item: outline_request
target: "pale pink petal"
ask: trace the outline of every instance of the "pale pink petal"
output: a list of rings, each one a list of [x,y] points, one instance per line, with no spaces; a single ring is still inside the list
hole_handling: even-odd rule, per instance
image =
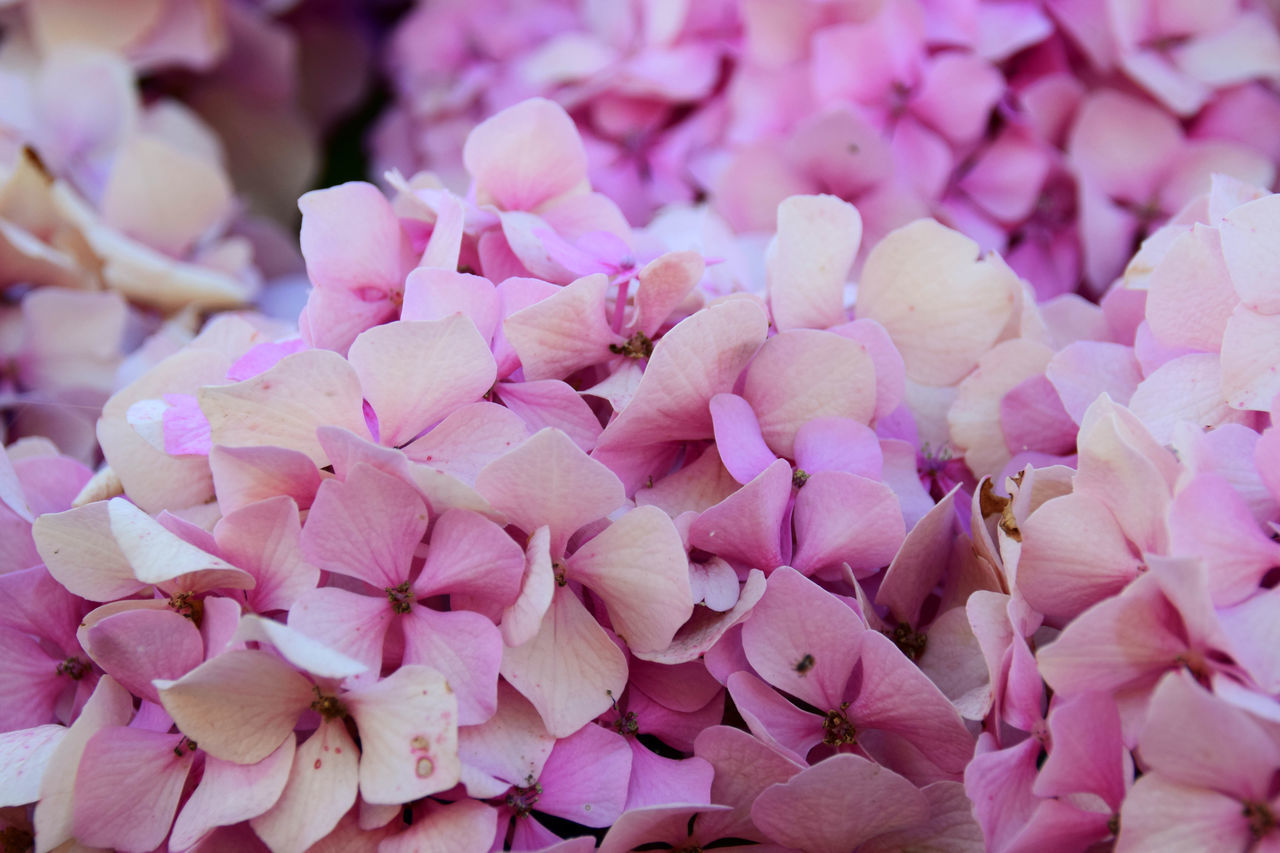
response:
[[[252,828],[274,853],[302,853],[314,843],[329,834],[355,802],[357,798],[359,750],[341,721],[325,721],[296,749],[286,785],[274,807],[250,821]]]
[[[856,341],[825,331],[799,329],[780,333],[764,343],[746,371],[743,395],[757,414],[764,439],[780,456],[793,457],[796,431],[806,422],[819,417],[842,417],[867,423],[875,412],[875,368],[867,348]]]
[[[1162,443],[1170,444],[1178,423],[1189,422],[1202,428],[1211,429],[1229,423],[1246,421],[1249,415],[1227,406],[1222,379],[1223,373],[1219,357],[1213,353],[1192,353],[1173,358],[1152,372],[1140,383],[1129,400],[1128,407],[1149,429],[1153,438]],[[1275,385],[1280,391],[1280,381]]]
[[[489,853],[497,832],[497,809],[474,800],[461,800],[450,804],[436,804],[424,815],[415,814],[413,824],[406,830],[379,843],[378,853]]]
[[[558,430],[548,428],[540,431],[518,447],[486,466],[477,477],[476,488],[496,508],[505,513],[512,523],[529,533],[544,525],[551,527],[551,553],[557,558],[563,554],[569,537],[587,523],[606,516],[624,502],[622,483],[607,467],[589,457],[567,436]]]
[[[622,339],[610,329],[606,318],[605,297],[610,285],[609,279],[601,273],[577,279],[554,294],[507,317],[502,323],[505,336],[519,356],[526,378],[533,380],[550,378],[561,379],[581,368],[609,359],[610,346],[622,344]]]
[[[479,798],[503,794],[512,784],[523,785],[538,778],[557,739],[547,733],[537,712],[527,700],[504,681],[498,684],[498,707],[496,713],[481,725],[462,727],[459,731],[459,755],[462,762],[462,780],[471,796]]]
[[[258,816],[274,805],[287,783],[296,748],[295,738],[287,737],[280,747],[257,764],[237,764],[206,756],[201,780],[175,821],[169,847],[175,850],[184,850],[194,846],[217,827],[232,825]]]
[[[550,550],[550,529],[543,525],[530,535],[525,551],[524,573],[516,601],[502,612],[500,626],[505,643],[510,647],[520,646],[532,639],[539,631],[545,614],[550,606],[556,588]]]
[[[844,853],[881,833],[905,828],[925,820],[928,814],[927,801],[922,793],[903,777],[860,756],[846,754],[831,757],[781,783],[766,788],[756,800],[751,811],[755,824],[772,839],[782,844],[814,853]]]
[[[441,613],[422,606],[414,606],[402,621],[404,633],[403,665],[420,664],[437,670],[446,679],[452,694],[456,694],[457,720],[462,726],[479,724],[491,717],[497,707],[496,688],[503,647],[501,634],[491,621],[478,613],[462,610]]]
[[[910,108],[913,114],[954,143],[959,144],[974,141],[985,131],[992,108],[1003,93],[1004,83],[1001,73],[987,61],[973,54],[962,52],[944,52],[937,56],[926,71],[919,90],[912,100]]]
[[[213,447],[209,454],[209,463],[220,508],[227,514],[249,504],[278,496],[290,496],[299,507],[309,507],[321,480],[315,465],[305,454],[276,447],[253,447],[239,448]]]
[[[5,769],[0,776],[0,808],[35,803],[40,797],[41,780],[54,751],[68,732],[68,727],[56,725],[42,725],[31,728],[18,730],[0,734],[0,761]]]
[[[360,384],[356,371],[340,356],[327,350],[306,350],[284,358],[268,371],[242,383],[201,388],[198,395],[201,407],[209,419],[213,444],[235,447],[275,446],[303,452],[319,466],[328,463],[316,437],[316,428],[322,425],[338,426],[359,434],[366,432]]]
[[[1217,229],[1221,236],[1221,251],[1236,293],[1248,309],[1266,314],[1280,313],[1280,289],[1276,285],[1272,273],[1280,262],[1276,241],[1277,230],[1280,226],[1280,205],[1274,196],[1267,196],[1234,208],[1227,214]]]
[[[327,480],[319,489],[300,539],[300,546],[307,560],[319,568],[361,579],[380,589],[392,587],[408,581],[410,565],[416,545],[422,540],[427,528],[427,510],[415,490],[400,479],[365,464],[358,464],[349,472],[345,481]]]
[[[528,437],[529,431],[526,425],[515,412],[494,403],[480,402],[465,405],[455,410],[424,435],[402,448],[408,458],[472,483],[483,467]]]
[[[1214,351],[1221,346],[1223,333],[1238,299],[1224,258],[1218,230],[1197,223],[1192,229],[1177,236],[1151,274],[1148,286],[1146,317],[1153,333],[1165,346]]]
[[[610,696],[620,696],[625,685],[627,669],[625,656],[571,592],[561,587],[556,593],[536,636],[519,647],[505,649],[500,673],[536,707],[550,733],[562,737],[574,732],[611,706]]]
[[[361,796],[370,803],[400,804],[446,790],[457,784],[460,768],[457,753],[458,702],[440,672],[424,666],[405,665],[387,678],[344,695],[343,699],[356,722],[361,739],[359,776]]]
[[[630,325],[652,337],[660,330],[670,316],[686,299],[702,278],[705,270],[705,263],[702,257],[693,251],[666,252],[642,268],[639,273],[635,299],[636,309],[634,318]]]
[[[1085,495],[1073,494],[1048,500],[1020,524],[1022,547],[1018,565],[1017,585],[1029,603],[1056,623],[1065,622],[1093,604],[1116,594],[1138,575],[1142,562],[1129,546],[1120,527],[1106,507]]]
[[[329,647],[341,654],[364,665],[367,669],[352,679],[365,683],[375,681],[382,665],[385,639],[393,621],[393,610],[387,596],[360,595],[334,586],[310,590],[302,595],[289,610],[287,622],[288,627]]]
[[[1052,356],[1052,352],[1046,345],[1024,338],[1001,342],[979,358],[976,369],[960,382],[954,402],[946,414],[952,440],[964,452],[965,462],[977,477],[996,475],[1020,448],[1013,448],[1008,443],[1001,427],[1002,403],[1005,396],[1025,381],[1042,373]]]
[[[1201,474],[1187,481],[1169,509],[1170,554],[1202,557],[1213,567],[1209,577],[1209,589],[1214,605],[1221,607],[1239,603],[1257,590],[1264,576],[1273,566],[1280,565],[1280,545],[1263,532],[1253,520],[1245,502],[1224,478],[1210,474]]]
[[[356,291],[362,288],[373,288],[384,292],[403,285],[408,245],[391,205],[375,186],[363,182],[350,182],[338,186],[306,193],[299,201],[298,206],[302,212],[301,247],[310,279],[318,290],[337,289]]]
[[[707,813],[699,818],[700,835],[704,831],[707,837],[722,836],[754,839],[761,837],[751,821],[750,808],[759,793],[773,784],[783,782],[795,775],[803,766],[780,751],[772,748],[743,731],[726,726],[715,726],[703,730],[696,738],[694,753],[710,762],[717,770],[712,783],[712,802],[732,805],[733,811],[725,814]]]
[[[1111,195],[1142,202],[1152,195],[1157,178],[1182,145],[1182,134],[1174,118],[1153,104],[1113,90],[1099,90],[1083,103],[1073,125],[1068,143],[1068,156],[1077,171],[1091,182],[1095,182]]]
[[[678,632],[668,648],[656,653],[638,653],[636,656],[648,661],[666,664],[681,664],[697,660],[714,647],[730,629],[747,617],[766,589],[766,581],[763,571],[752,569],[742,587],[736,603],[729,609],[722,613],[706,608],[696,608],[693,616]]]
[[[302,711],[308,708],[314,697],[311,682],[274,656],[264,651],[250,650],[232,650],[212,659],[176,681],[157,683],[161,701],[182,732],[200,744],[202,750],[221,759],[238,763],[256,763],[277,749],[292,731]]]
[[[1241,306],[1237,308],[1227,323],[1222,342],[1222,398],[1234,409],[1270,410],[1271,402],[1280,391],[1280,314],[1272,315],[1258,314]]]
[[[902,543],[906,530],[897,498],[889,487],[878,481],[838,471],[820,471],[811,475],[797,494],[793,521],[797,545],[791,563],[800,573],[811,574],[820,569],[848,564],[857,577],[888,565]]]
[[[59,513],[41,515],[32,527],[36,546],[49,572],[59,583],[75,594],[93,601],[112,601],[133,595],[146,585],[134,575],[132,567],[112,535],[109,510],[107,501],[99,501]]]
[[[131,850],[151,850],[160,845],[168,834],[187,777],[195,758],[194,749],[185,746],[182,734],[161,734],[133,728],[109,728],[94,735],[85,746],[76,775],[74,828],[77,840],[86,845]]]
[[[256,584],[248,594],[248,603],[255,611],[287,610],[305,592],[316,587],[320,571],[302,558],[299,541],[301,532],[298,509],[292,498],[282,495],[246,505],[236,510],[227,512],[214,528],[214,534],[221,552],[230,562],[244,569],[255,578]]]
[[[689,829],[691,821],[697,821],[697,837],[717,838],[731,833],[716,833],[704,834],[706,819],[713,817],[720,818],[731,809],[727,806],[660,805],[656,804],[639,807],[628,804],[627,809],[612,826],[601,842],[600,853],[626,853],[647,844],[669,844],[673,849],[692,838]],[[661,801],[683,803],[682,798]],[[636,760],[640,760],[638,751],[632,750]]]
[[[658,343],[632,400],[606,428],[597,446],[602,448],[711,437],[713,430],[708,403],[717,393],[730,392],[741,371],[765,339],[768,322],[763,310],[754,301],[744,298],[731,298],[684,320],[667,333]]]
[[[459,313],[472,321],[485,342],[491,341],[501,319],[501,308],[495,285],[486,278],[449,269],[436,269],[420,267],[411,272],[406,280],[404,300],[400,316],[402,321],[439,321]]]
[[[331,649],[323,644],[292,629],[283,623],[246,613],[241,618],[231,639],[231,643],[255,643],[272,645],[290,664],[322,678],[341,680],[364,673],[367,668],[362,664]]]
[[[396,321],[363,332],[350,346],[349,361],[359,378],[364,397],[373,408],[378,418],[379,442],[385,446],[400,446],[410,441],[460,406],[477,401],[491,387],[496,376],[496,367],[487,343],[468,319],[455,315],[439,321],[429,322]],[[430,365],[430,369],[414,369],[412,365]]]
[[[1223,794],[1170,781],[1159,775],[1152,775],[1139,780],[1126,798],[1120,816],[1122,830],[1115,849],[1128,853],[1144,850],[1158,850],[1180,853],[1221,848],[1225,846],[1247,848],[1253,841],[1239,800]]]
[[[1139,366],[1131,348],[1120,344],[1098,341],[1076,341],[1068,345],[1054,355],[1043,371],[1058,393],[1067,412],[1077,424],[1082,422],[1085,411],[1100,394],[1105,393],[1122,405],[1126,404],[1142,378]]]
[[[669,517],[657,507],[638,507],[624,515],[576,551],[566,563],[565,575],[567,579],[581,582],[599,596],[607,608],[613,629],[628,646],[639,652],[657,652],[669,646],[676,632],[692,614],[693,604],[689,582],[688,559],[679,534]]]
[[[558,378],[514,383],[501,383],[495,390],[500,401],[519,417],[530,431],[535,432],[545,427],[555,427],[573,439],[586,453],[593,449],[602,430],[599,419],[579,393]]]
[[[882,240],[868,256],[859,286],[857,312],[859,318],[870,318],[883,325],[903,354],[908,379],[935,385],[951,384],[963,377],[998,338],[1015,309],[1021,289],[1016,275],[997,257],[980,258],[977,243],[928,219],[903,227]]]
[[[884,418],[898,408],[905,396],[905,364],[889,333],[876,321],[864,317],[833,328],[830,330],[861,343],[871,356],[875,371],[876,385],[874,419]]]
[[[531,210],[558,196],[586,188],[586,155],[572,120],[558,104],[536,97],[509,108],[476,126],[469,135],[463,151],[464,164],[476,183],[479,194],[492,200],[504,210]]]
[[[777,458],[764,441],[757,418],[750,404],[743,398],[734,394],[718,394],[709,401],[717,452],[724,466],[739,483],[746,484],[771,465]]]
[[[778,206],[777,231],[766,253],[766,282],[774,325],[780,331],[799,328],[824,329],[845,322],[844,289],[861,242],[862,222],[857,209],[835,196],[793,196]]]

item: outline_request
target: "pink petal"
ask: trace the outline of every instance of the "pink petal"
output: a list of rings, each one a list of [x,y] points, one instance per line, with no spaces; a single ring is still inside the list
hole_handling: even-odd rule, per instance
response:
[[[363,332],[352,344],[349,355],[350,363],[358,376],[364,397],[378,414],[379,442],[385,446],[400,446],[412,440],[429,427],[463,405],[477,401],[492,385],[496,376],[496,366],[487,344],[469,320],[457,315],[435,322],[391,322]],[[431,365],[429,370],[407,368],[416,364]]]
[[[1097,341],[1076,341],[1068,345],[1054,355],[1043,371],[1058,393],[1067,412],[1077,424],[1082,422],[1086,409],[1100,394],[1105,393],[1121,405],[1126,404],[1143,377],[1131,347],[1113,343]]]
[[[860,318],[849,323],[835,327],[830,330],[861,343],[871,356],[875,371],[876,386],[874,419],[884,418],[898,408],[905,396],[905,364],[889,333],[875,320]]]
[[[446,790],[457,784],[461,767],[457,757],[458,703],[440,672],[423,666],[404,665],[386,679],[343,695],[361,736],[359,777],[361,796],[370,803],[400,804]]]
[[[515,601],[525,566],[525,556],[519,545],[497,525],[477,514],[460,510],[451,510],[438,518],[432,532],[426,562],[411,588],[419,599],[445,593],[488,597],[497,606],[506,607]]]
[[[1070,454],[1075,448],[1077,426],[1066,412],[1055,388],[1045,376],[1038,375],[1022,381],[1006,394],[1000,402],[1000,427],[1007,447],[1015,454],[1036,451],[1052,454]]]
[[[1214,604],[1219,607],[1239,603],[1256,591],[1264,575],[1274,566],[1280,564],[1280,545],[1262,532],[1254,521],[1245,502],[1224,478],[1210,474],[1201,474],[1189,480],[1175,498],[1169,510],[1170,554],[1197,556],[1204,558],[1214,567],[1209,578],[1209,590]]]
[[[862,224],[858,210],[835,196],[792,196],[778,206],[777,231],[766,253],[766,279],[774,325],[780,331],[799,328],[824,329],[845,322],[844,289],[861,242]]]
[[[186,803],[174,824],[169,846],[176,850],[183,850],[194,846],[217,827],[233,825],[258,816],[274,805],[287,783],[296,748],[295,738],[289,736],[274,752],[256,764],[237,764],[206,756],[201,781]]]
[[[744,398],[734,394],[718,394],[710,400],[710,406],[717,451],[724,466],[740,484],[747,484],[778,459],[765,443],[760,431],[759,423],[751,406]]]
[[[1249,416],[1227,406],[1222,380],[1224,373],[1217,355],[1212,353],[1193,353],[1173,358],[1149,374],[1139,385],[1127,404],[1133,414],[1141,419],[1156,440],[1166,444],[1171,443],[1174,431],[1179,423],[1189,421],[1203,428],[1215,428],[1226,423],[1239,423]]]
[[[461,314],[472,321],[484,342],[491,341],[501,319],[501,307],[495,286],[488,279],[475,275],[457,272],[452,269],[436,269],[420,267],[410,273],[405,284],[404,302],[400,316],[401,321],[441,321],[455,314]]]
[[[292,498],[282,495],[247,505],[226,513],[213,530],[220,550],[229,561],[245,569],[254,577],[256,584],[248,594],[248,603],[255,611],[287,610],[305,592],[316,587],[320,576],[317,568],[304,561],[300,549],[301,528],[297,507]]]
[[[797,430],[795,440],[795,462],[797,468],[811,474],[823,471],[836,471],[879,480],[883,469],[883,456],[878,437],[872,430],[860,422],[847,418],[816,418],[804,424]]]
[[[0,734],[0,759],[5,767],[0,783],[0,807],[18,806],[36,802],[40,797],[41,780],[55,750],[68,732],[68,728],[60,725],[41,725],[36,727],[7,732]]]
[[[162,704],[182,732],[200,744],[201,749],[218,758],[238,763],[256,763],[275,751],[294,729],[299,715],[314,699],[311,682],[274,656],[264,651],[233,649],[203,664],[176,681],[157,683]]]
[[[974,371],[961,381],[953,404],[946,415],[952,439],[964,452],[966,464],[978,477],[997,474],[1013,455],[1001,428],[1001,415],[1005,396],[1022,383],[1042,372],[1052,356],[1052,351],[1042,344],[1025,338],[1020,338],[1000,343],[981,356]]]
[[[309,507],[321,480],[316,466],[305,454],[276,447],[247,447],[241,448],[213,447],[209,454],[209,463],[220,508],[227,514],[249,504],[278,496],[290,496],[299,507]]]
[[[341,654],[364,665],[365,671],[352,678],[356,681],[373,682],[381,670],[385,640],[394,618],[391,606],[386,596],[361,595],[334,587],[325,587],[304,592],[289,610],[287,624],[289,628],[326,645]]]
[[[621,482],[607,467],[589,457],[561,431],[548,428],[540,431],[521,445],[488,465],[477,477],[476,489],[516,525],[526,532],[531,532],[544,525],[551,527],[551,553],[557,558],[563,554],[569,537],[584,525],[607,515],[623,503],[624,496]]]
[[[296,750],[285,789],[271,809],[251,820],[251,826],[261,840],[275,853],[302,853],[314,843],[329,834],[356,801],[360,752],[341,721],[325,721]]]
[[[308,276],[317,289],[339,288],[349,290],[371,287],[386,291],[403,285],[407,242],[390,204],[377,188],[365,182],[352,182],[307,193],[298,202],[302,212],[301,247],[307,262]]]
[[[1139,780],[1125,800],[1120,817],[1124,835],[1119,850],[1157,849],[1174,851],[1212,849],[1226,845],[1233,847],[1247,847],[1252,841],[1247,821],[1242,817],[1243,810],[1240,801],[1235,798],[1201,788],[1186,786],[1154,775]]]
[[[436,804],[424,815],[415,814],[413,824],[406,830],[380,843],[378,847],[379,853],[488,853],[493,844],[497,831],[497,809],[473,800],[461,800],[450,804]]]
[[[495,403],[477,402],[460,407],[441,421],[426,434],[404,447],[405,455],[412,460],[453,475],[468,483],[473,483],[480,470],[486,465],[528,437],[529,431],[526,425],[514,411]]]
[[[1117,811],[1126,793],[1126,776],[1132,774],[1132,768],[1126,760],[1119,713],[1114,703],[1103,694],[1077,694],[1057,704],[1048,716],[1052,747],[1033,785],[1033,792],[1039,797],[1054,797],[1086,792],[1100,795],[1109,807]]]
[[[209,419],[213,444],[237,447],[276,446],[305,453],[318,465],[328,464],[316,437],[316,428],[322,425],[340,426],[356,433],[366,432],[358,375],[345,360],[328,350],[306,350],[284,358],[268,371],[242,383],[222,386],[205,386],[198,395],[201,407]]]
[[[1276,287],[1271,273],[1280,262],[1276,247],[1276,234],[1280,224],[1280,208],[1274,196],[1267,196],[1239,206],[1227,213],[1218,230],[1221,235],[1221,252],[1235,291],[1246,307],[1259,313],[1270,314],[1280,313],[1280,290]]]
[[[830,332],[798,329],[781,333],[766,341],[746,371],[743,395],[755,411],[766,443],[781,456],[793,457],[796,431],[806,422],[817,417],[845,417],[867,424],[875,410],[875,368],[866,346]]]
[[[725,500],[703,512],[690,528],[689,544],[730,560],[769,572],[786,562],[790,555],[784,554],[782,541],[792,483],[791,466],[784,460],[777,460],[754,479]]]
[[[1068,155],[1075,168],[1088,180],[1096,183],[1110,195],[1136,201],[1149,198],[1154,190],[1157,177],[1182,144],[1181,133],[1175,119],[1152,104],[1113,90],[1100,90],[1082,103],[1068,141]]]
[[[130,610],[111,615],[93,625],[85,634],[85,649],[96,663],[137,696],[152,702],[160,702],[159,696],[152,684],[152,679],[178,679],[204,660],[204,644],[194,623],[170,610]]]
[[[888,565],[905,537],[905,527],[897,498],[889,487],[878,481],[838,471],[819,471],[811,476],[797,494],[793,519],[797,545],[791,563],[801,573],[810,574],[819,569],[848,564],[857,576]]]
[[[671,315],[686,299],[702,278],[705,270],[705,262],[701,256],[692,251],[666,252],[643,267],[639,273],[635,299],[636,311],[634,319],[630,325],[652,337],[661,329]]]
[[[503,611],[500,627],[506,644],[510,647],[520,646],[532,639],[539,631],[545,614],[550,606],[556,588],[550,550],[550,537],[549,528],[542,526],[530,535],[525,551],[524,573],[516,601]]]
[[[72,593],[93,601],[112,601],[133,595],[144,587],[144,583],[135,577],[132,567],[112,535],[108,503],[100,501],[60,513],[44,515],[36,519],[32,529],[36,545],[51,575]]]
[[[750,809],[758,794],[773,784],[784,782],[804,767],[781,752],[766,745],[746,732],[726,726],[715,726],[704,730],[697,736],[694,753],[710,762],[717,769],[712,784],[712,802],[732,805],[733,811],[726,814],[708,813],[699,818],[700,835],[751,838],[761,837],[751,822]]]
[[[1256,313],[1241,306],[1236,309],[1227,323],[1223,338],[1221,366],[1222,371],[1221,396],[1231,408],[1264,411],[1269,410],[1271,403],[1280,390],[1280,315],[1265,315]]]
[[[535,97],[507,109],[476,126],[469,135],[463,151],[463,162],[476,183],[478,192],[506,210],[532,210],[555,197],[586,187],[586,155],[572,120],[558,104]]]
[[[632,400],[606,428],[597,446],[601,448],[711,437],[712,422],[708,406],[710,399],[718,393],[730,392],[741,371],[765,339],[768,321],[762,309],[751,299],[731,298],[681,321],[659,341]]]
[[[648,661],[667,664],[682,664],[698,659],[715,646],[729,630],[747,617],[766,589],[766,582],[763,572],[757,569],[751,569],[735,604],[723,613],[716,612],[708,608],[695,609],[694,615],[678,632],[668,648],[656,653],[637,653],[636,656]]]
[[[576,551],[565,564],[566,578],[581,582],[599,596],[607,608],[614,631],[631,648],[640,652],[657,652],[669,646],[676,632],[692,614],[693,604],[689,582],[688,559],[679,534],[669,517],[656,507],[638,507],[624,515]]]
[[[629,743],[632,753],[632,766],[625,807],[628,811],[649,806],[677,803],[709,803],[711,782],[714,774],[712,766],[704,760],[697,757],[679,760],[659,756],[632,739]]]
[[[163,583],[185,575],[194,575],[191,581],[202,589],[225,587],[244,589],[252,588],[254,581],[251,575],[171,533],[157,521],[123,498],[113,498],[108,502],[107,511],[112,534],[125,558],[129,561],[138,580],[151,584]]]
[[[602,430],[599,419],[579,393],[568,384],[557,379],[500,384],[496,389],[498,398],[523,421],[529,430],[535,432],[545,427],[555,427],[573,439],[586,453],[593,449]]]
[[[558,741],[550,754],[539,778],[544,790],[537,803],[538,810],[588,826],[601,827],[611,825],[623,811],[630,775],[632,751],[623,737],[599,726],[586,726],[575,733]]]
[[[533,380],[550,378],[561,379],[581,368],[609,359],[610,345],[621,343],[621,338],[611,330],[606,319],[605,296],[611,285],[608,278],[601,273],[578,279],[550,296],[507,317],[503,323],[504,334],[519,356],[526,378]]]
[[[918,625],[920,609],[925,599],[937,584],[945,572],[955,534],[957,519],[955,504],[957,490],[953,489],[918,521],[907,534],[881,581],[875,599],[877,605],[884,606],[895,619],[909,625]]]
[[[961,52],[945,52],[938,55],[928,67],[921,85],[911,104],[911,111],[920,119],[954,143],[966,143],[977,139],[986,128],[991,111],[1003,92],[1004,84],[1001,73],[987,61],[975,55]]]
[[[903,777],[860,756],[845,754],[831,757],[781,783],[776,784],[763,791],[752,806],[752,818],[762,831],[778,843],[816,853],[843,853],[883,832],[901,829],[925,820],[928,813],[925,796]]]
[[[1218,350],[1229,318],[1238,300],[1224,257],[1218,230],[1197,223],[1192,229],[1177,236],[1151,274],[1148,290],[1146,315],[1152,331],[1163,345],[1209,351]]]
[[[559,737],[570,735],[611,706],[610,696],[620,696],[625,685],[627,670],[625,656],[572,593],[564,588],[558,590],[536,636],[521,646],[504,650],[501,674],[536,707],[549,732]]]
[[[322,569],[358,578],[380,589],[392,587],[407,581],[414,550],[427,530],[427,510],[415,490],[398,478],[364,464],[358,464],[348,475],[346,481],[328,480],[318,491],[300,540],[302,551],[309,562]]]
[[[181,747],[185,738],[179,734],[160,734],[133,728],[110,728],[96,734],[86,745],[76,774],[74,827],[77,840],[86,845],[134,850],[152,850],[161,844],[169,832],[187,776],[195,759],[194,749]]]
[[[537,780],[556,741],[544,728],[537,712],[529,702],[504,681],[498,684],[498,705],[496,713],[481,725],[464,727],[459,730],[459,754],[463,764],[462,779],[470,795],[475,797],[496,796],[506,791],[511,784],[525,785],[529,779]],[[480,785],[494,793],[480,793]]]
[[[493,715],[497,705],[496,689],[499,667],[503,651],[502,637],[494,624],[482,615],[470,611],[437,612],[422,606],[414,606],[404,618],[404,665],[419,664],[438,670],[456,696],[457,722],[462,725],[473,725],[481,723]]]

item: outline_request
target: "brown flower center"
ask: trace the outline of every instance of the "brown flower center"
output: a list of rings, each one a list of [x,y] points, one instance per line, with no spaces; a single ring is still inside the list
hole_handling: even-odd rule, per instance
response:
[[[823,725],[825,733],[823,743],[832,746],[837,746],[856,743],[857,730],[849,720],[846,713],[849,703],[845,701],[838,709],[830,711],[826,714]]]

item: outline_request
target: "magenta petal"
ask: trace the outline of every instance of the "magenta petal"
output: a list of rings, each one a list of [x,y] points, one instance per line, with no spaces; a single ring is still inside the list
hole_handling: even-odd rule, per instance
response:
[[[162,415],[164,434],[164,451],[171,455],[193,454],[198,455],[207,455],[211,447],[209,422],[200,408],[195,397],[188,394],[165,394],[164,399],[169,406]]]
[[[183,748],[184,738],[181,734],[160,734],[132,728],[111,728],[101,731],[88,741],[76,774],[75,797],[75,833],[78,840],[87,845],[133,851],[150,851],[160,845],[169,832],[187,775],[195,758],[193,748]]]
[[[169,846],[175,850],[184,850],[195,845],[216,827],[232,825],[258,816],[273,806],[287,783],[296,748],[295,738],[289,737],[271,754],[256,764],[237,764],[206,756],[204,768],[200,783],[186,803],[174,824]]]
[[[819,569],[847,563],[857,576],[888,565],[905,537],[905,526],[897,497],[889,487],[878,481],[838,471],[821,471],[812,475],[797,494],[794,513],[794,526],[797,543],[792,565],[800,572],[810,574]]]
[[[676,760],[656,755],[637,741],[631,739],[632,765],[626,805],[627,810],[657,805],[680,803],[705,804],[710,803],[710,791],[714,768],[701,757]]]
[[[601,727],[589,725],[557,742],[546,762],[538,781],[544,789],[537,803],[537,809],[587,826],[602,827],[612,824],[622,812],[625,804],[632,762],[632,751],[623,737]]]
[[[801,426],[795,433],[795,466],[809,474],[821,471],[833,470],[877,480],[882,476],[883,456],[878,437],[872,429],[857,421],[846,418],[816,418]]]
[[[772,786],[761,793],[752,808],[753,821],[771,838],[781,844],[815,853],[845,853],[881,833],[903,828],[925,820],[928,814],[927,801],[917,788],[901,776],[860,756],[845,754],[831,757],[781,783]]]
[[[427,528],[427,511],[416,490],[400,479],[362,463],[357,465],[349,472],[345,481],[327,480],[319,489],[301,536],[300,544],[305,557],[317,567],[363,580],[379,589],[394,587],[408,580],[411,559]]]
[[[192,621],[170,610],[149,610],[135,609],[114,614],[95,623],[86,633],[86,650],[96,663],[137,696],[158,704],[160,699],[151,679],[177,679],[201,663],[205,655],[204,645],[199,632]]]
[[[732,673],[727,680],[727,688],[735,704],[753,735],[763,742],[779,749],[799,763],[824,737],[823,718],[799,708],[759,678],[745,671]]]
[[[404,665],[419,664],[432,667],[442,673],[457,698],[459,725],[475,725],[491,717],[497,706],[496,689],[503,645],[499,631],[489,619],[471,611],[437,612],[421,606],[414,606],[403,619],[405,650],[403,660]]]

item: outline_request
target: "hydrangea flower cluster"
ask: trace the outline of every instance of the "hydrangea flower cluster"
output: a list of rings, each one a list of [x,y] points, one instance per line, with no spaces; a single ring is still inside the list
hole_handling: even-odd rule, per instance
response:
[[[735,235],[705,209],[673,208],[642,228],[592,182],[590,146],[561,105],[535,97],[476,124],[461,147],[469,191],[456,194],[435,174],[390,175],[391,194],[355,182],[303,195],[301,244],[311,288],[295,335],[241,314],[222,314],[109,397],[96,430],[106,465],[95,473],[45,439],[23,438],[0,453],[0,834],[13,849],[515,851],[755,849],[799,851],[1269,849],[1280,841],[1280,676],[1275,649],[1280,557],[1280,362],[1275,247],[1280,244],[1280,196],[1224,174],[1186,190],[1190,200],[1147,240],[1097,304],[1071,292],[1047,298],[981,242],[926,217],[865,242],[861,208],[829,194],[792,195],[777,205],[770,240]]]
[[[302,268],[282,223],[290,223],[294,201],[316,170],[319,129],[360,94],[365,75],[352,72],[340,87],[302,77],[294,61],[316,45],[361,44],[355,33],[343,36],[338,3],[326,17],[279,2],[262,7],[234,1],[140,0],[104,3],[88,0],[25,0],[0,4],[0,285],[5,297],[0,312],[0,436],[45,435],[85,463],[99,460],[93,428],[102,403],[119,387],[118,374],[133,376],[195,334],[199,312],[256,304],[292,322],[297,310],[265,284]],[[304,105],[307,86],[326,90]],[[255,127],[251,140],[242,135],[246,122]]]
[[[499,109],[536,94],[556,100],[575,117],[587,147],[592,182],[613,197],[633,224],[645,224],[661,205],[703,198],[739,232],[770,233],[777,204],[794,194],[830,193],[856,204],[864,219],[868,250],[890,231],[929,215],[1000,252],[1043,298],[1084,288],[1095,297],[1110,284],[1143,238],[1195,196],[1212,171],[1270,186],[1276,160],[1280,102],[1272,85],[1280,72],[1280,42],[1273,4],[1248,0],[1200,3],[1163,0],[738,0],[496,3],[471,0],[422,0],[396,33],[387,62],[398,94],[375,139],[385,167],[430,168],[460,192],[467,186],[460,153],[466,132]]]

